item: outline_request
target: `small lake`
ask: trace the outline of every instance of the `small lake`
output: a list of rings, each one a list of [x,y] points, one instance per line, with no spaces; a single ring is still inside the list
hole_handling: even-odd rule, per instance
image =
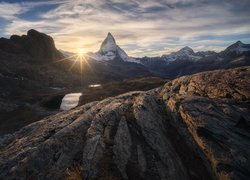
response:
[[[79,99],[82,94],[83,93],[68,93],[70,94],[56,96],[54,97],[44,104],[45,107],[52,109],[59,108],[58,106],[60,106],[60,110],[69,110],[77,106],[79,102]],[[97,88],[103,86],[100,84],[91,84],[87,86],[90,88]],[[56,90],[60,90],[59,88],[51,87],[52,89]]]
[[[88,85],[88,87],[92,88],[101,87],[103,85],[99,84],[90,84],[92,85]]]
[[[78,105],[79,99],[82,94],[83,93],[69,93],[71,94],[67,94],[63,97],[62,102],[60,106],[60,109],[63,110],[69,110],[77,106]]]

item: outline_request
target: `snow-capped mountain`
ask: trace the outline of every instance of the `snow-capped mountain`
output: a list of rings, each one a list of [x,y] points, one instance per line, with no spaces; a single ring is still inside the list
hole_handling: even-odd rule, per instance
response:
[[[197,57],[198,56],[203,57],[203,58],[206,57],[218,54],[214,51],[199,51],[195,53]]]
[[[138,60],[152,72],[156,74],[168,77],[176,77],[180,76],[208,70],[231,68],[236,67],[250,65],[250,60],[249,62],[250,54],[250,44],[245,44],[239,41],[227,47],[224,51],[218,52],[210,51],[206,51],[194,52],[191,48],[187,47],[183,48],[177,52],[169,53],[171,54],[155,57],[148,57],[138,58]]]
[[[229,53],[233,53],[240,54],[244,52],[250,51],[250,46],[249,44],[245,44],[240,41],[237,41],[237,42],[231,45],[225,49],[224,53],[228,54]]]
[[[187,46],[183,48],[176,52],[173,52],[168,55],[164,55],[163,54],[162,59],[168,62],[171,62],[176,60],[179,59],[194,60],[194,61],[198,60],[202,58],[203,57],[198,55],[189,47]]]
[[[88,53],[88,56],[92,59],[99,61],[108,61],[112,60],[121,61],[136,62],[134,58],[129,57],[125,51],[117,45],[115,39],[111,33],[108,33],[107,37],[105,39],[102,43],[100,48],[98,52],[94,53]]]
[[[104,55],[111,56],[111,53],[114,57],[116,54],[115,54],[117,51],[117,47],[116,42],[114,38],[110,32],[109,32],[107,36],[103,42],[102,42],[99,52],[100,54],[106,56]]]

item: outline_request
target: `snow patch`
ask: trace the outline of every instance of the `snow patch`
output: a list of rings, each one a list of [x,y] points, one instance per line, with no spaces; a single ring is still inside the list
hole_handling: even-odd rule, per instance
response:
[[[170,62],[174,61],[178,59],[184,59],[196,61],[202,58],[201,56],[197,56],[192,49],[186,46],[186,47],[183,48],[176,52],[173,52],[168,55],[163,55],[162,57],[165,61]]]

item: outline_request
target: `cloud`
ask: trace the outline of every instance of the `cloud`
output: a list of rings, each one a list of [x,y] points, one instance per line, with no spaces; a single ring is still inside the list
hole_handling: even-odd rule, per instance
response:
[[[0,2],[0,10],[1,8],[0,14],[0,18],[7,19],[5,20],[10,20],[17,19],[18,14],[19,15],[27,12],[38,6],[46,5],[59,4],[67,1],[52,0],[50,1],[45,1],[29,2],[25,1],[17,3],[18,2],[14,3],[3,2],[5,1]]]
[[[158,55],[170,52],[187,45],[192,47],[196,50],[214,49],[219,50],[232,43],[239,37],[244,41],[250,42],[250,13],[248,9],[250,2],[247,0],[239,0],[237,1],[229,0],[156,0],[85,0],[69,1],[43,1],[20,3],[0,3],[0,9],[13,9],[13,11],[6,10],[0,13],[1,17],[11,21],[3,27],[5,35],[25,33],[28,29],[33,28],[51,35],[54,39],[58,48],[70,51],[74,51],[79,48],[83,48],[87,51],[97,51],[101,42],[105,37],[107,32],[111,32],[115,37],[119,45],[127,51],[129,55],[135,56],[154,55]],[[42,6],[49,3],[58,5],[51,10],[38,14],[40,19],[32,20],[23,19],[17,16],[25,12],[28,13],[32,8]]]
[[[11,20],[16,18],[15,16],[19,14],[23,13],[29,10],[32,7],[22,7],[21,5],[17,4],[13,4],[2,2],[0,4],[0,9],[1,9],[0,13],[0,17],[7,20]]]

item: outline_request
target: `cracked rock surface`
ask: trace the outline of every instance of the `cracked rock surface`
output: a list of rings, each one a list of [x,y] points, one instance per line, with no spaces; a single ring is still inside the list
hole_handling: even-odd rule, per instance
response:
[[[0,179],[67,179],[77,163],[79,167],[78,172],[82,179],[171,179],[175,180],[224,179],[250,179],[250,112],[249,108],[250,92],[250,67],[243,67],[234,69],[205,72],[179,78],[167,83],[162,87],[145,92],[141,91],[131,92],[97,102],[93,102],[46,118],[25,127],[13,134],[6,135],[0,138]]]

